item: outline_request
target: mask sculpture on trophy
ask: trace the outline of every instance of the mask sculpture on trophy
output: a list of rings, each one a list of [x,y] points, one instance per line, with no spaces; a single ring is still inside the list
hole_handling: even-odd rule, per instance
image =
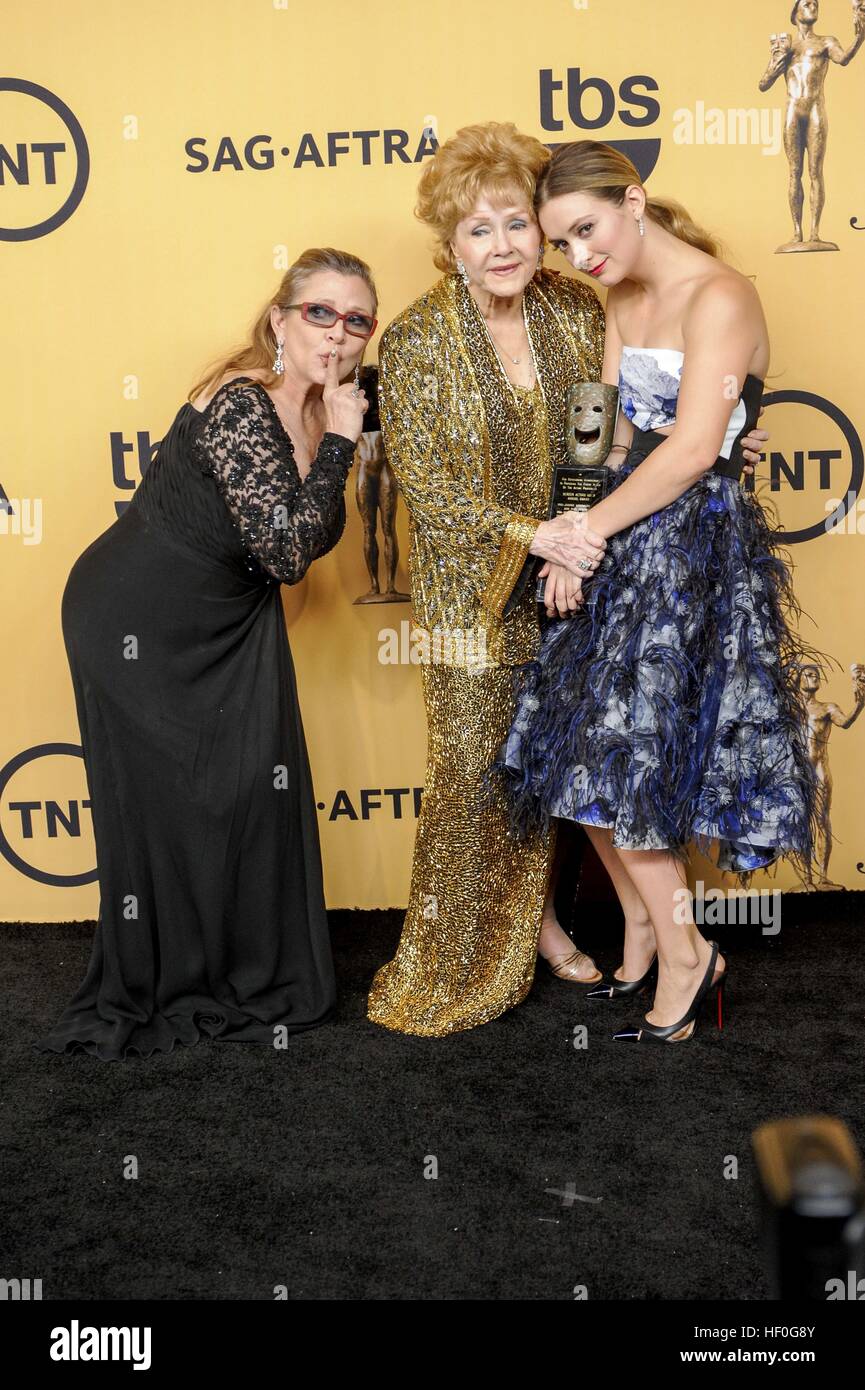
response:
[[[569,460],[573,466],[599,466],[605,462],[612,446],[618,405],[618,390],[617,386],[594,382],[574,384],[568,391],[566,410],[566,444]]]

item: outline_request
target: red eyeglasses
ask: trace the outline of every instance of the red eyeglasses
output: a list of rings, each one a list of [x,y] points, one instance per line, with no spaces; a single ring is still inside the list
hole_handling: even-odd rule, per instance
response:
[[[362,313],[354,311],[342,315],[331,306],[313,302],[304,302],[300,304],[281,306],[285,309],[299,309],[302,317],[305,321],[320,327],[331,327],[339,320],[344,320],[347,333],[364,338],[370,337],[375,330],[378,320]]]

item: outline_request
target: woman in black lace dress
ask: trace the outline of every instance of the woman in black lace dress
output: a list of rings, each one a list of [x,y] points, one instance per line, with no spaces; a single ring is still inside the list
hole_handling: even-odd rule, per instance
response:
[[[325,1020],[334,1007],[335,986],[324,900],[316,810],[279,585],[298,583],[312,562],[336,545],[345,525],[344,489],[367,401],[351,376],[376,325],[376,294],[368,266],[346,253],[325,249],[304,252],[254,326],[250,344],[214,369],[183,404],[126,511],[75,563],[63,594],[62,613],[92,806],[101,901],[93,952],[86,978],[56,1026],[34,1046],[48,1052],[88,1051],[104,1061],[168,1051],[202,1037],[271,1045]]]

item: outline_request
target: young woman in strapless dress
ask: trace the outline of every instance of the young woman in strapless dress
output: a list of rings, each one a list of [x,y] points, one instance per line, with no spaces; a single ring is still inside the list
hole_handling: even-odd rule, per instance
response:
[[[597,998],[627,997],[657,981],[653,1009],[639,1024],[614,1035],[628,1041],[680,1041],[692,1036],[702,1001],[723,991],[727,961],[695,926],[683,868],[690,843],[717,850],[717,867],[747,878],[784,855],[812,859],[818,790],[807,749],[797,667],[802,660],[820,660],[793,628],[799,613],[787,564],[759,502],[741,487],[741,439],[756,420],[769,359],[768,332],[754,284],[718,258],[717,245],[677,203],[648,197],[634,166],[623,154],[600,142],[584,141],[558,148],[538,185],[537,208],[543,230],[573,265],[609,288],[603,381],[619,386],[620,406],[607,496],[587,512],[586,525],[609,541],[603,560],[581,582],[554,566],[545,566],[547,613],[563,617],[548,627],[538,660],[525,668],[516,716],[490,773],[507,787],[513,823],[519,834],[560,816],[583,824],[614,881],[626,919],[625,959],[619,973],[590,993]]]

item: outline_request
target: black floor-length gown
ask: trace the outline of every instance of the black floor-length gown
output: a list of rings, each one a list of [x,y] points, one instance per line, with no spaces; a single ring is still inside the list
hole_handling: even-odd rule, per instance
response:
[[[219,389],[203,413],[184,403],[125,512],[76,560],[63,593],[62,614],[92,806],[101,902],[93,952],[85,980],[55,1027],[34,1045],[43,1052],[86,1051],[106,1061],[170,1050],[203,1036],[272,1045],[288,1034],[320,1024],[334,1009],[335,985],[324,899],[316,810],[279,585],[294,582],[340,538],[345,524],[344,487],[356,446],[342,434],[326,433],[306,478],[300,479],[289,438],[263,386],[246,377]]]

